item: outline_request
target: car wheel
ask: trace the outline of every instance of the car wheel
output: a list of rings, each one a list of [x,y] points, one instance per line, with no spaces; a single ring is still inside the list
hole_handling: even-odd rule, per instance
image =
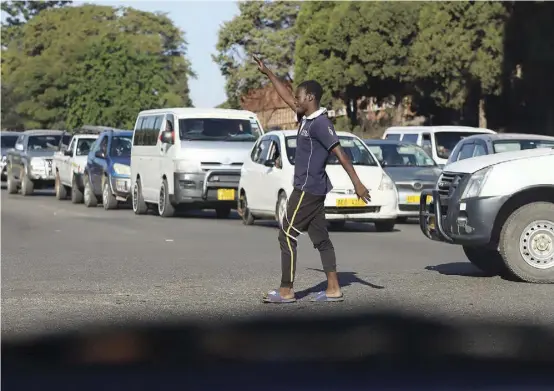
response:
[[[134,213],[138,215],[146,214],[148,210],[148,206],[143,198],[140,181],[138,177],[133,187],[132,196],[132,205]]]
[[[344,229],[346,222],[345,220],[340,220],[338,221],[331,221],[329,222],[331,229],[335,230],[339,230]]]
[[[56,172],[55,183],[55,191],[56,199],[61,200],[65,200],[67,197],[67,192],[65,186],[62,185],[61,182],[59,175],[59,172]]]
[[[7,171],[7,188],[8,194],[16,194],[18,190],[18,187],[16,182],[13,176],[11,165],[9,165]]]
[[[24,196],[28,196],[34,193],[34,184],[28,177],[26,172],[24,172],[22,180],[21,189],[21,194]]]
[[[494,249],[483,247],[463,246],[463,251],[470,262],[476,267],[488,275],[493,276],[499,275],[503,276],[507,276],[508,270],[504,263],[502,257],[498,251]]]
[[[231,211],[231,207],[227,206],[219,206],[221,207],[216,207],[215,211],[216,213],[216,217],[219,219],[225,219],[229,218]]]
[[[394,229],[396,220],[385,220],[383,221],[378,221],[374,223],[377,232],[392,232]]]
[[[283,223],[283,221],[286,217],[287,205],[287,197],[285,192],[283,191],[282,190],[279,194],[276,206],[276,210],[275,217],[280,227],[282,227]]]
[[[72,203],[77,204],[83,203],[84,196],[82,191],[78,188],[76,177],[75,179],[75,175],[72,180],[71,195],[71,199]]]
[[[508,218],[501,231],[499,247],[503,259],[508,269],[517,277],[523,281],[537,283],[554,283],[554,203],[544,202],[534,202],[518,209]]]
[[[244,225],[253,225],[255,220],[254,216],[251,213],[248,207],[248,203],[247,199],[246,194],[244,191],[240,196],[239,198],[239,202],[238,209]]]
[[[86,207],[96,207],[98,201],[95,194],[93,192],[88,175],[87,174],[84,178],[84,203]]]
[[[169,196],[169,191],[168,187],[167,180],[164,179],[161,186],[159,194],[158,207],[158,212],[161,217],[171,217],[175,215],[175,210],[174,206],[170,203]]]
[[[118,206],[118,202],[116,198],[112,193],[108,182],[108,178],[107,177],[104,183],[102,195],[103,206],[105,210],[116,209]]]

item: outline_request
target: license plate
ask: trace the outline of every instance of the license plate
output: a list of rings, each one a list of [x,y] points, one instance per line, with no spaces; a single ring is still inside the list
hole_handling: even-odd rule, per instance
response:
[[[415,203],[419,204],[420,200],[420,196],[419,195],[416,195],[412,196],[407,196],[407,203],[413,204],[411,203],[417,204]]]
[[[366,204],[363,200],[355,198],[348,198],[344,199],[337,199],[336,202],[336,206],[339,207],[355,207],[366,206]]]
[[[223,201],[233,201],[235,198],[235,189],[218,189],[217,192],[217,199]]]
[[[433,216],[429,216],[428,224],[428,228],[432,230],[435,230],[435,217]]]

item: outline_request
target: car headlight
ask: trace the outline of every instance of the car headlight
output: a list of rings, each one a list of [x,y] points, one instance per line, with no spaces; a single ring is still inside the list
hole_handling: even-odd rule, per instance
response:
[[[482,189],[485,184],[489,174],[493,166],[488,167],[480,170],[472,174],[462,194],[461,199],[464,199],[476,197],[480,194]]]
[[[387,190],[394,190],[395,186],[393,180],[386,174],[384,172],[378,190],[382,191]]]
[[[119,175],[130,175],[131,173],[130,166],[118,163],[115,163],[113,166],[113,172]]]

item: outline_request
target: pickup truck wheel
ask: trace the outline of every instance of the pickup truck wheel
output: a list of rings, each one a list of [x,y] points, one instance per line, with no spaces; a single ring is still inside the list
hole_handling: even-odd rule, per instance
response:
[[[242,193],[239,198],[238,204],[238,210],[241,217],[244,225],[253,225],[255,220],[254,216],[251,213],[248,207],[247,196],[246,198],[246,193]]]
[[[223,206],[225,207],[218,207],[215,209],[216,213],[216,217],[219,219],[225,219],[229,218],[231,211],[231,207]]]
[[[504,263],[502,257],[498,251],[490,248],[482,247],[463,246],[463,250],[466,256],[471,263],[489,276],[508,276],[508,270]]]
[[[71,199],[72,203],[77,204],[83,203],[83,199],[84,199],[83,193],[79,188],[75,177],[74,176],[72,180],[71,193]]]
[[[112,194],[109,183],[107,178],[104,184],[103,191],[102,195],[103,207],[105,210],[116,209],[118,206],[118,202],[115,196]]]
[[[88,175],[87,174],[84,178],[84,203],[86,207],[96,207],[98,202],[97,198],[93,192],[91,187],[90,182]]]
[[[509,270],[517,277],[523,281],[537,283],[554,283],[554,203],[544,202],[535,202],[518,208],[507,220],[502,229],[500,237],[500,253]]]
[[[7,167],[7,188],[8,194],[16,194],[18,190],[18,187],[16,182],[13,176],[11,165]]]
[[[140,179],[137,178],[134,185],[132,193],[132,205],[134,213],[138,215],[146,214],[148,210],[148,206],[144,200],[141,188]]]
[[[28,196],[34,193],[34,183],[30,180],[25,172],[23,175],[22,179],[21,190],[21,194],[24,196]]]
[[[175,208],[171,203],[169,197],[169,190],[167,181],[164,179],[161,186],[159,194],[158,207],[158,212],[161,217],[173,217],[175,214]]]
[[[396,221],[394,220],[384,220],[382,221],[377,221],[374,223],[377,232],[393,232]]]
[[[67,194],[66,187],[62,184],[60,180],[59,174],[57,171],[55,181],[55,189],[56,199],[60,200],[64,200],[67,198]]]

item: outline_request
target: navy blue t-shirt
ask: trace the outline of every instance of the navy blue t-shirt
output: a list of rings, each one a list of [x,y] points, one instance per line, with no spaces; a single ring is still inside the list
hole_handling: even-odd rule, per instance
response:
[[[321,109],[304,119],[299,129],[295,154],[295,165],[294,180],[293,184],[295,188],[313,195],[325,195],[332,190],[332,185],[325,170],[327,160],[331,151],[339,142],[332,123],[327,116],[325,109]]]

